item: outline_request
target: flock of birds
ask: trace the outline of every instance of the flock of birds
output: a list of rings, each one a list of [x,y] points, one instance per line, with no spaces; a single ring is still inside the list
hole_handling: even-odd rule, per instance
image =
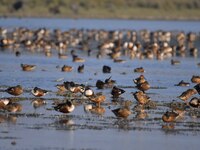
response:
[[[56,29],[52,31],[45,28],[34,30],[20,27],[9,31],[8,29],[0,28],[0,48],[2,51],[9,50],[13,52],[18,57],[26,51],[34,53],[38,52],[43,53],[48,57],[50,57],[55,53],[57,53],[60,59],[66,59],[69,55],[69,50],[73,61],[74,62],[84,63],[85,59],[78,56],[76,51],[86,52],[88,56],[95,54],[97,58],[107,56],[117,63],[125,62],[120,56],[127,56],[131,59],[137,58],[140,59],[156,59],[161,60],[171,58],[171,63],[173,65],[180,63],[179,61],[172,59],[173,56],[184,56],[188,54],[197,58],[198,50],[195,46],[195,43],[200,36],[191,32],[187,34],[183,32],[174,33],[160,30],[159,31],[151,32],[147,30],[142,30],[138,32],[130,30],[109,31],[101,30],[82,30],[72,29],[67,31],[63,31]],[[61,84],[56,85],[59,91],[63,92],[67,92],[71,95],[81,95],[85,100],[95,104],[90,105],[86,105],[85,109],[88,111],[94,109],[100,114],[106,111],[101,106],[106,100],[106,96],[102,93],[95,93],[91,87],[86,85],[80,84],[70,81],[66,81]],[[134,97],[142,111],[143,108],[156,107],[156,103],[147,95],[146,91],[152,87],[144,76],[144,69],[140,67],[133,70],[142,74],[139,77],[133,80],[138,91],[132,93]],[[195,94],[200,94],[200,76],[192,76],[191,82],[196,84],[194,87],[185,91],[179,97],[185,104],[185,106],[195,108],[200,108],[200,98],[196,97],[191,97]],[[115,98],[119,98],[125,91],[125,90],[116,86],[116,82],[109,77],[103,81],[98,79],[95,86],[99,89],[110,88],[112,97]],[[13,102],[8,98],[0,98],[0,110],[11,112],[19,112],[22,110],[22,106],[18,103]],[[75,105],[72,98],[70,98],[63,102],[55,103],[53,108],[57,111],[63,113],[70,113],[74,111]],[[132,113],[129,102],[127,101],[120,107],[111,111],[118,117],[123,118],[128,118]],[[165,122],[175,122],[179,118],[182,113],[179,108],[175,108],[170,111],[165,112],[162,116],[162,120]],[[24,88],[20,85],[5,88],[5,92],[6,92],[14,96],[18,96],[24,93]],[[30,92],[36,97],[42,97],[46,95],[48,91],[35,86]],[[22,71],[33,71],[36,67],[36,65],[28,64],[21,64]],[[46,103],[43,99],[37,99],[32,102],[35,107],[42,105]],[[64,72],[70,72],[73,68],[72,66],[64,65],[60,70]],[[102,71],[105,73],[110,73],[112,67],[108,66],[103,66]],[[190,83],[184,82],[183,80],[175,86],[189,86]],[[78,67],[78,73],[84,73],[84,64]],[[186,111],[186,107],[184,107],[182,111]]]

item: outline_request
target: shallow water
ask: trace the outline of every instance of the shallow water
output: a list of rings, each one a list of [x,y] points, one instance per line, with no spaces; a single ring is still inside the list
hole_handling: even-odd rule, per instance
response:
[[[199,75],[199,68],[197,65],[199,58],[187,57],[174,57],[182,62],[181,64],[173,66],[170,62],[171,58],[162,61],[152,60],[139,60],[137,59],[131,60],[125,57],[126,63],[114,63],[113,60],[107,58],[97,59],[93,56],[89,57],[85,55],[80,55],[86,59],[84,73],[81,74],[77,72],[77,67],[82,63],[74,63],[70,57],[66,59],[60,59],[55,56],[48,58],[40,54],[23,53],[20,57],[15,57],[14,53],[0,51],[0,96],[12,98],[14,97],[4,92],[7,87],[19,84],[23,86],[26,91],[20,96],[14,99],[24,106],[22,112],[18,113],[10,113],[0,112],[0,117],[1,121],[0,126],[0,148],[5,150],[10,149],[147,149],[151,150],[158,149],[178,149],[176,150],[191,149],[195,150],[199,149],[200,126],[199,111],[196,115],[186,112],[184,118],[171,125],[174,129],[163,129],[162,126],[166,124],[161,120],[162,115],[166,110],[170,110],[167,104],[173,101],[182,102],[176,97],[188,88],[192,88],[195,84],[191,83],[189,87],[179,87],[173,86],[182,80],[190,82],[192,75]],[[117,103],[114,103],[110,93],[111,89],[106,89],[100,90],[96,89],[95,84],[98,79],[104,80],[110,76],[117,81],[116,85],[125,89],[126,92],[122,95],[120,101],[129,100],[133,102],[132,108],[136,105],[136,101],[133,97],[131,93],[137,91],[133,79],[137,78],[140,74],[134,73],[133,69],[142,66],[145,70],[144,75],[149,82],[152,88],[146,93],[158,104],[157,109],[145,109],[146,118],[141,119],[138,112],[134,111],[127,119],[119,119],[110,111],[121,106]],[[83,84],[90,85],[95,92],[103,92],[106,96],[106,102],[101,106],[106,109],[104,115],[99,115],[85,112],[83,106],[78,103],[79,101],[77,96],[77,105],[75,110],[70,114],[64,115],[52,109],[52,103],[56,100],[64,100],[63,96],[57,94],[57,88],[54,86],[64,81],[72,81]],[[36,86],[46,89],[51,92],[42,98],[47,101],[46,105],[36,109],[30,104],[34,98],[29,91]],[[32,28],[36,28],[45,26],[55,28],[59,27],[62,29],[71,28],[73,23],[60,26],[59,19],[50,25],[47,18],[44,22],[40,22],[29,19]],[[21,26],[26,19],[17,20],[13,19],[5,19],[4,22],[0,22],[0,26],[14,27],[13,22]],[[20,65],[22,63],[34,64],[38,67],[34,71],[28,72],[22,72]],[[60,67],[66,64],[74,67],[73,72],[61,72]],[[79,21],[86,22],[88,20],[66,20],[78,24],[73,27],[80,28],[86,28],[86,24],[80,24]],[[112,70],[110,74],[101,73],[103,65],[111,66]],[[112,29],[121,28],[121,24],[117,25]],[[156,27],[148,28],[154,30],[158,29],[158,23]],[[173,30],[178,27],[174,26],[174,28],[167,28],[165,29]],[[98,29],[104,27],[97,24]],[[64,78],[59,82],[56,80]],[[190,30],[196,30],[195,27]],[[29,22],[25,25],[29,26]],[[184,26],[187,32],[186,26]]]

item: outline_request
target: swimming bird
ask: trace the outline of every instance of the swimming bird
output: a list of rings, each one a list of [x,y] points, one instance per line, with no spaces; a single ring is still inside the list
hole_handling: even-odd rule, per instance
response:
[[[83,73],[84,71],[84,64],[77,67],[79,68],[77,69],[78,73]]]
[[[73,112],[75,108],[74,104],[70,101],[67,100],[66,102],[62,103],[59,104],[54,107],[55,110],[59,112],[65,113],[69,113]]]
[[[135,91],[137,92],[133,93],[134,98],[140,103],[138,104],[144,105],[150,101],[150,97],[146,95],[143,91]]]
[[[187,101],[192,95],[197,94],[197,91],[194,89],[189,89],[185,91],[179,96],[177,97],[184,101]]]
[[[23,89],[21,85],[17,85],[17,86],[10,87],[5,90],[6,92],[12,95],[17,96],[21,95],[23,93]]]
[[[134,71],[134,72],[139,73],[144,73],[145,71],[143,67],[137,67],[139,68],[135,68]]]
[[[85,59],[81,58],[76,55],[71,56],[73,57],[73,62],[77,62],[81,63],[85,62]]]
[[[180,64],[180,61],[178,60],[171,59],[171,65],[176,65]]]
[[[45,96],[48,92],[49,91],[36,87],[34,87],[31,91],[32,94],[36,97],[40,97]]]
[[[170,112],[168,111],[164,113],[162,117],[162,120],[165,122],[175,122],[179,115],[179,114],[173,111]]]
[[[177,86],[190,86],[190,83],[188,82],[186,82],[182,80],[177,84],[174,85]]]
[[[21,64],[21,67],[23,71],[31,71],[35,69],[36,67],[36,65],[25,64]]]
[[[112,88],[112,89],[111,93],[113,97],[117,98],[118,97],[122,94],[125,93],[125,90],[122,89],[115,86]]]
[[[200,76],[197,76],[193,75],[191,79],[191,82],[194,83],[200,83]]]
[[[102,69],[103,73],[111,73],[111,67],[104,65]]]
[[[70,72],[74,69],[73,68],[72,66],[63,65],[63,67],[61,69],[62,72]]]

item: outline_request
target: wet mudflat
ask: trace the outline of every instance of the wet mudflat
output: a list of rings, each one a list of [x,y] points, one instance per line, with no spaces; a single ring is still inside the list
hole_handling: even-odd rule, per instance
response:
[[[188,89],[191,89],[197,84],[190,81],[193,75],[199,76],[199,54],[186,51],[185,54],[179,53],[179,55],[174,54],[168,55],[161,59],[153,58],[147,58],[146,53],[143,54],[145,58],[137,57],[131,59],[126,55],[122,55],[116,59],[105,54],[97,59],[99,49],[97,41],[89,42],[89,47],[93,47],[90,57],[87,53],[88,49],[83,52],[84,44],[76,46],[58,50],[54,47],[50,51],[40,50],[36,48],[31,48],[22,40],[19,49],[7,47],[0,50],[0,94],[1,98],[8,98],[13,102],[21,105],[23,109],[19,112],[9,112],[2,109],[0,112],[0,149],[102,149],[174,149],[199,149],[200,125],[200,109],[188,106],[185,109],[185,102],[178,98],[180,94]],[[106,101],[101,103],[101,107],[95,107],[96,105],[90,101],[82,93],[73,94],[68,91],[59,91],[55,85],[60,84],[66,81],[71,81],[88,86],[96,93],[102,92],[106,97]],[[156,103],[156,107],[149,107],[141,108],[132,93],[139,91],[133,80],[143,74],[151,86],[145,93]],[[111,94],[112,87],[99,89],[95,86],[98,79],[103,81],[110,77],[117,82],[114,85],[126,91],[116,99]],[[178,108],[184,107],[184,114],[179,117],[175,122],[167,123],[163,122],[162,117],[166,111],[171,111],[174,104]],[[67,115],[54,110],[55,103],[71,99],[76,109]],[[121,107],[127,102],[132,113],[126,118],[116,117],[112,110]],[[25,91],[21,95],[17,96],[13,96],[4,91],[8,88],[16,85],[21,85]],[[48,91],[47,95],[37,98],[30,93],[34,87],[39,87]],[[32,64],[37,67],[31,71],[23,71],[20,64]],[[71,57],[72,50],[75,50],[77,55],[84,59],[86,62],[74,62],[72,55]],[[60,71],[64,64],[73,67],[72,71],[68,72]],[[32,102],[35,100],[41,100],[46,102],[46,104],[34,107]],[[102,69],[104,65],[111,66],[111,73],[103,73]],[[182,80],[188,82],[190,86],[174,86]],[[135,73],[134,68],[143,67],[145,71],[144,73]],[[83,73],[78,73],[77,68],[84,63],[84,69]],[[199,47],[199,36],[193,45]],[[173,65],[171,59],[181,61]],[[177,44],[174,37],[170,44]],[[193,97],[200,97],[196,92],[188,101]],[[88,105],[92,105],[93,109],[86,109]],[[21,55],[17,55],[16,51],[19,51]],[[49,57],[47,52],[51,52]],[[142,44],[146,45],[144,40]],[[120,59],[124,61],[120,63]],[[140,51],[145,51],[145,48]],[[48,41],[48,38],[44,40]]]
[[[198,149],[198,141],[200,130],[199,113],[194,114],[187,112],[182,119],[174,123],[167,125],[161,119],[162,115],[165,111],[170,109],[168,104],[174,101],[183,103],[177,97],[187,87],[177,87],[173,84],[179,82],[180,78],[190,82],[191,74],[199,74],[199,68],[196,66],[197,60],[192,58],[180,58],[181,64],[176,66],[172,66],[169,60],[158,61],[152,60],[134,60],[123,63],[113,63],[113,61],[106,59],[87,58],[85,70],[83,74],[79,74],[76,69],[69,73],[61,72],[56,66],[62,64],[68,64],[77,68],[78,64],[73,63],[71,59],[62,60],[56,57],[48,58],[41,56],[23,55],[18,58],[11,54],[1,53],[0,57],[1,63],[1,97],[7,97],[12,98],[23,106],[23,110],[18,113],[9,113],[1,112],[1,149],[95,149],[119,149],[125,147],[130,148],[135,147],[140,149],[147,148],[159,148],[166,149],[173,148],[182,149],[189,148]],[[146,109],[143,113],[134,111],[127,119],[117,118],[110,110],[120,106],[118,102],[114,102],[110,93],[111,89],[98,90],[95,86],[97,79],[104,79],[110,76],[117,81],[117,85],[124,88],[126,91],[119,99],[119,101],[129,100],[133,103],[131,109],[137,104],[131,93],[137,90],[134,86],[132,79],[136,78],[140,74],[132,72],[134,67],[142,66],[146,69],[145,76],[149,81],[152,87],[147,93],[158,105],[156,109]],[[56,100],[62,100],[66,98],[58,94],[55,85],[64,81],[72,81],[90,85],[97,92],[103,92],[106,96],[106,102],[101,105],[106,111],[101,115],[84,111],[84,104],[80,104],[80,96],[75,99],[77,105],[74,111],[70,114],[64,114],[57,112],[53,109],[52,103]],[[50,91],[47,95],[43,97],[47,104],[36,109],[32,106],[31,101],[36,99],[29,91],[36,86],[44,88]],[[11,85],[15,85],[20,83],[26,90],[20,97],[13,97],[2,90]],[[31,72],[23,72],[19,64],[27,62],[32,63],[37,65],[37,69]],[[104,64],[112,66],[112,72],[109,74],[103,74],[101,70]],[[163,130],[164,125],[170,126]],[[59,83],[57,80],[63,78]],[[161,69],[162,67],[167,69]]]

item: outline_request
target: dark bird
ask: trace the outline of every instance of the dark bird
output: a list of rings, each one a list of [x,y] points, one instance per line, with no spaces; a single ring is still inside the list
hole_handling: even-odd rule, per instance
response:
[[[177,84],[174,85],[177,86],[190,86],[190,83],[188,82],[186,82],[182,80]]]
[[[84,64],[77,67],[79,68],[77,69],[78,73],[83,73],[84,71]]]
[[[74,111],[75,107],[71,101],[66,101],[65,103],[61,103],[54,107],[55,110],[59,112],[66,113],[72,113],[70,112]]]
[[[200,99],[196,97],[194,97],[190,100],[189,104],[191,107],[198,108],[200,107]]]
[[[104,65],[102,70],[104,74],[105,73],[111,73],[111,67]]]
[[[122,94],[125,93],[125,90],[122,89],[115,86],[112,88],[111,95],[112,93],[113,97],[117,98],[118,97]]]
[[[200,93],[200,83],[194,86],[194,87],[198,93],[199,95]]]
[[[96,85],[97,88],[100,89],[104,89],[104,87],[105,83],[103,81],[99,80],[97,80]]]

